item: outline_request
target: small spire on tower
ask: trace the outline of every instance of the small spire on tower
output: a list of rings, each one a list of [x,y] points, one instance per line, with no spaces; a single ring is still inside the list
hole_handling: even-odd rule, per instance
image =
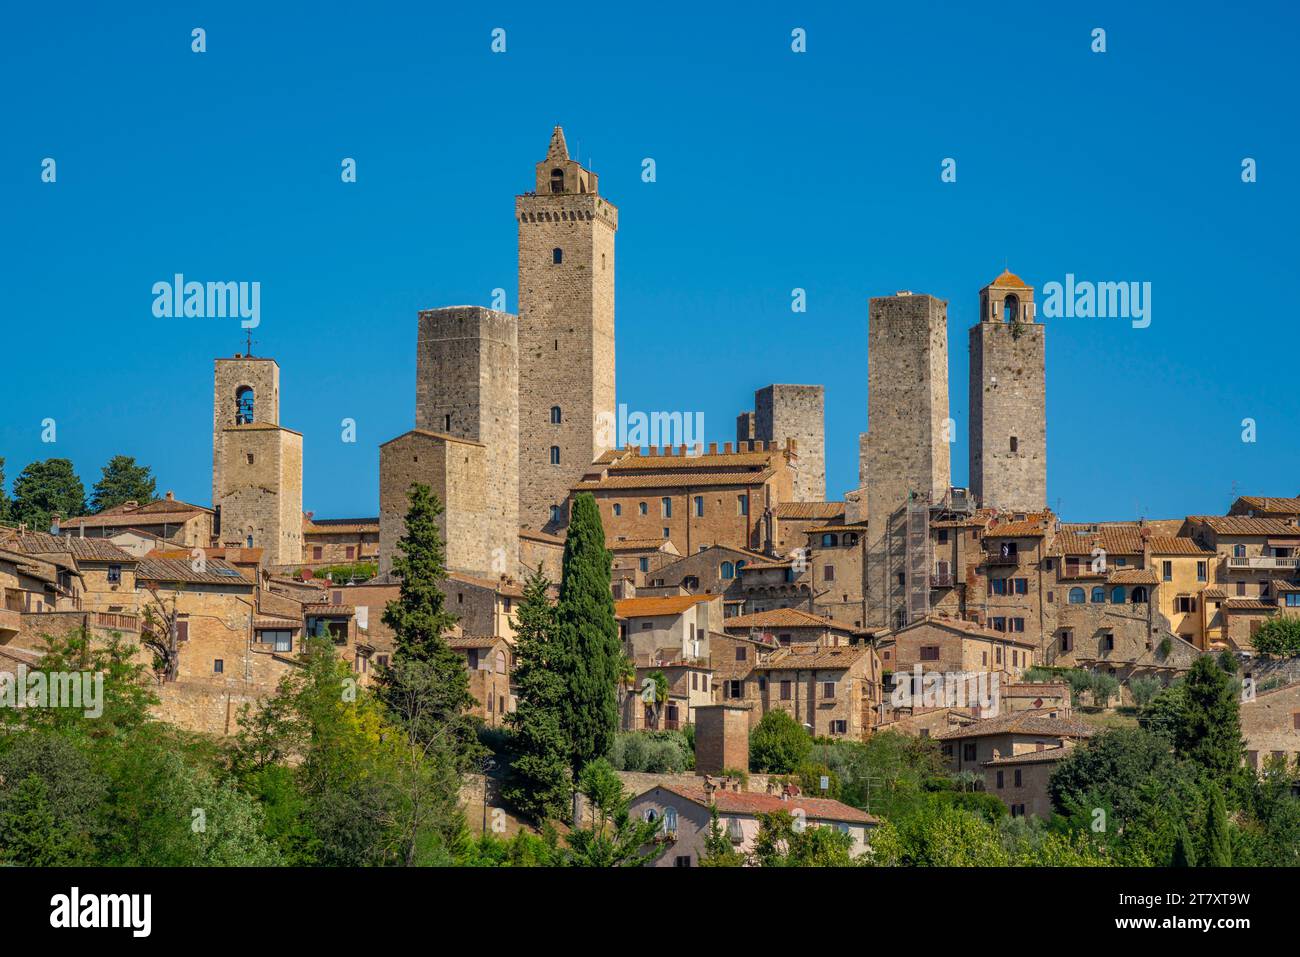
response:
[[[547,156],[548,160],[556,159],[563,160],[569,160],[569,154],[561,125],[556,125],[553,132],[550,143]]]

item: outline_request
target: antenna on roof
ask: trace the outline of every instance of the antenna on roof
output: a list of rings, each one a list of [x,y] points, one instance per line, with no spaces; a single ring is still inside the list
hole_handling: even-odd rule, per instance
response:
[[[246,348],[245,357],[252,357],[252,345],[254,342],[251,335],[251,327],[246,330]]]

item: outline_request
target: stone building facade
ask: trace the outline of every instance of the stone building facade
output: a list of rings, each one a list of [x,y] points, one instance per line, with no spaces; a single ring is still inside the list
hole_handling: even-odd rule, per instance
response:
[[[529,528],[554,531],[567,525],[568,489],[604,450],[616,446],[614,259],[618,209],[599,195],[597,176],[570,158],[561,128],[555,127],[546,158],[537,164],[535,191],[517,196],[519,282],[519,431],[520,521]]]
[[[796,454],[791,463],[793,500],[797,502],[823,502],[826,498],[824,404],[824,387],[817,385],[772,384],[755,392],[755,406],[752,422],[753,438],[778,446],[785,445],[790,438],[795,440]]]
[[[415,428],[481,443],[484,449],[485,477],[483,521],[475,531],[483,540],[479,546],[494,574],[514,575],[518,572],[519,494],[519,393],[518,322],[514,316],[476,306],[460,306],[420,311],[418,320]]]
[[[1046,504],[1045,326],[1035,322],[1034,289],[1006,270],[980,292],[980,319],[969,332],[970,490],[977,504],[1005,510],[1041,511]]]

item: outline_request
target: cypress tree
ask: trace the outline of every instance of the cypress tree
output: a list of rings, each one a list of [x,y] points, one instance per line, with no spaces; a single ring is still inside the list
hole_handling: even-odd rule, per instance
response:
[[[1194,867],[1196,862],[1195,853],[1191,840],[1184,822],[1180,819],[1174,845],[1171,863],[1172,867]]]
[[[616,688],[623,658],[611,589],[612,554],[605,547],[605,536],[596,502],[590,492],[576,495],[563,556],[563,572],[556,618],[567,704],[565,725],[570,747],[569,763],[575,781],[587,763],[606,754],[618,729],[619,717]]]
[[[1184,699],[1182,719],[1174,735],[1175,753],[1194,762],[1205,772],[1216,789],[1227,788],[1240,773],[1244,753],[1241,733],[1238,698],[1233,679],[1220,668],[1210,655],[1202,655],[1193,665],[1184,684]]]
[[[1205,867],[1232,867],[1231,842],[1228,827],[1224,798],[1221,789],[1212,786],[1210,800],[1207,811],[1205,834]]]
[[[569,766],[572,749],[566,732],[567,688],[563,673],[562,652],[556,630],[556,611],[548,595],[550,584],[539,568],[525,581],[524,596],[514,619],[516,663],[512,674],[517,690],[517,710],[506,718],[515,730],[514,746],[518,754],[512,765],[512,782],[503,795],[516,807],[535,818],[560,817],[567,813],[570,788]]]
[[[447,576],[444,548],[437,520],[444,507],[426,484],[414,484],[410,490],[405,534],[397,543],[398,552],[393,561],[393,572],[401,578],[399,597],[386,606],[382,621],[395,631],[393,663],[379,672],[378,693],[394,717],[405,726],[411,736],[425,742],[436,742],[450,754],[457,768],[465,769],[483,753],[477,739],[476,722],[467,712],[476,702],[469,688],[469,676],[463,658],[450,648],[444,636],[458,618],[446,610],[442,584]]]

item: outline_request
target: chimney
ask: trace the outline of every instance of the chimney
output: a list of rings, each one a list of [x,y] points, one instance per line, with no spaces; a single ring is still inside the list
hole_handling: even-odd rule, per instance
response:
[[[1001,758],[1001,754],[1000,749],[994,747],[993,752],[993,760],[996,761]]]
[[[717,454],[717,442],[713,442],[708,444],[708,454]]]
[[[724,454],[732,454],[732,442],[725,442],[723,448]]]
[[[169,502],[175,501],[174,491],[168,490],[165,494],[165,500]]]

